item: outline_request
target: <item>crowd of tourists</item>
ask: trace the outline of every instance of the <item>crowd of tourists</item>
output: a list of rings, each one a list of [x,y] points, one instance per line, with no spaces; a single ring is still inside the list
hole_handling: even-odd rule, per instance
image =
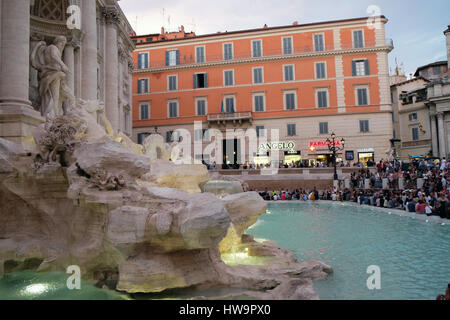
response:
[[[351,188],[331,188],[327,190],[319,190],[315,187],[311,190],[300,189],[275,191],[266,189],[262,191],[255,190],[267,201],[288,201],[292,200],[311,201],[327,200],[334,201],[350,201],[358,204],[403,210],[431,216],[435,215],[443,218],[450,219],[450,180],[449,169],[450,163],[445,160],[434,159],[436,160],[419,160],[406,164],[399,161],[380,161],[376,166],[376,170],[363,169],[358,173],[351,174]],[[404,179],[404,188],[400,190],[398,186],[399,177]],[[388,187],[383,189],[382,182],[383,178],[388,180]],[[365,181],[370,181],[370,186],[364,186]],[[418,179],[422,180],[418,187]]]

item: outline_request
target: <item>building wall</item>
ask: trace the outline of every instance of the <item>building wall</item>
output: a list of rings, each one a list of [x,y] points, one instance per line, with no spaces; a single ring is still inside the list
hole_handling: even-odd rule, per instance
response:
[[[138,44],[132,58],[137,66],[138,53],[148,52],[149,56],[149,69],[135,70],[133,77],[133,112],[134,140],[138,133],[152,131],[156,125],[162,131],[169,131],[179,126],[185,127],[195,121],[201,121],[207,126],[208,116],[196,116],[195,98],[202,97],[207,98],[207,114],[220,113],[224,95],[235,95],[236,112],[251,111],[253,122],[247,126],[255,127],[264,124],[265,128],[279,127],[286,132],[286,122],[297,122],[297,133],[302,136],[301,143],[311,139],[324,138],[318,135],[319,122],[329,121],[329,131],[348,138],[349,143],[359,144],[359,135],[351,130],[360,128],[358,118],[371,119],[371,131],[365,135],[366,142],[360,148],[376,146],[378,157],[383,158],[392,136],[391,108],[387,60],[387,55],[391,48],[384,38],[384,19],[381,32],[368,28],[365,19],[342,22],[333,22],[313,25],[245,31],[149,43]],[[352,60],[367,59],[369,63],[370,75],[352,76]],[[356,90],[360,85],[369,89],[369,106],[358,106],[356,102]],[[165,67],[166,50],[176,50],[180,51],[180,64],[172,67]],[[208,73],[208,88],[193,89],[193,75],[202,72]],[[290,90],[296,92],[296,110],[285,110],[283,93]],[[316,89],[328,89],[328,108],[317,108]],[[263,93],[265,97],[265,112],[255,112],[253,99],[254,93]],[[364,48],[353,49],[353,30],[364,30]],[[262,40],[262,58],[251,58],[251,40]],[[179,104],[179,117],[168,119],[168,100],[176,99]],[[233,42],[234,61],[223,61],[223,44]],[[282,55],[282,42],[284,37],[292,37],[293,55]],[[196,46],[205,46],[206,63],[194,64]],[[314,34],[324,34],[324,52],[314,52]],[[294,81],[283,81],[283,65],[294,65]],[[316,79],[315,65],[319,62],[326,62],[326,79]],[[150,93],[137,94],[138,79],[149,79]],[[256,67],[263,67],[263,84],[253,84],[252,71]],[[140,120],[140,103],[148,103],[150,107],[150,120]],[[224,87],[224,70],[234,70],[234,86]],[[168,75],[177,75],[178,87],[176,91],[168,91]],[[356,122],[348,128],[344,124],[348,121]],[[381,136],[384,140],[378,143]]]

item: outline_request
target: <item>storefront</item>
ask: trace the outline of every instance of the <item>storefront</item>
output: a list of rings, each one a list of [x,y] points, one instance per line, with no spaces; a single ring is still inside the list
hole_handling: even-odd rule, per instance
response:
[[[318,164],[322,164],[330,166],[333,164],[333,154],[329,149],[328,144],[326,140],[322,141],[311,141],[309,144],[309,157],[308,161],[310,166],[314,166]],[[337,163],[342,161],[342,155],[338,151],[336,161]],[[336,147],[341,147],[341,142],[336,140],[335,143]]]
[[[358,152],[358,161],[364,165],[365,166],[367,166],[367,164],[369,161],[374,163],[375,161],[374,149],[372,148],[367,148],[365,149],[359,149]]]
[[[292,163],[296,164],[302,161],[301,152],[302,151],[285,151],[284,154],[284,164],[288,164],[288,165]]]
[[[265,165],[263,166],[270,164],[270,153],[268,152],[257,152],[259,153],[254,153],[253,158],[253,163],[256,165]]]

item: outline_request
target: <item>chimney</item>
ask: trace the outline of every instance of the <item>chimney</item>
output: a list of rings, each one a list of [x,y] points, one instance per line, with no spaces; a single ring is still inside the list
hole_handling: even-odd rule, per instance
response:
[[[444,33],[446,37],[447,57],[448,65],[448,67],[449,71],[450,69],[450,24],[445,32],[444,30]],[[449,72],[450,74],[450,71]]]
[[[164,27],[161,27],[161,35],[164,35],[165,34],[165,30]]]
[[[293,26],[297,26],[299,24],[298,21],[294,21],[293,24]]]

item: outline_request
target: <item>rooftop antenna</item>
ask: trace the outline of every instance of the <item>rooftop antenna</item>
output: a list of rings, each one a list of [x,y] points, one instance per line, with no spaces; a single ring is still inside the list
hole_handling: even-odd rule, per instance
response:
[[[165,8],[163,8],[162,11],[163,24],[163,28],[167,29],[164,27],[166,27],[165,24]]]
[[[135,28],[136,32],[137,34],[138,32],[138,16],[136,16]]]

